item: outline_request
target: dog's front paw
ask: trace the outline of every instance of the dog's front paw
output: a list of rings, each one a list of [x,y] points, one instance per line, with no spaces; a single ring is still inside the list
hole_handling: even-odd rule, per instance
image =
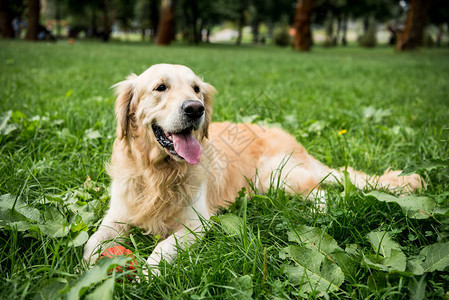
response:
[[[83,258],[83,262],[86,267],[91,267],[95,264],[99,257],[99,253],[98,252],[99,248],[99,244],[94,233],[90,238],[86,244],[84,248]]]
[[[410,193],[416,191],[417,189],[421,189],[426,187],[425,181],[420,175],[416,174],[401,176],[402,171],[394,170],[387,170],[380,178],[380,183],[385,187],[391,189],[399,189],[400,192],[405,193]]]

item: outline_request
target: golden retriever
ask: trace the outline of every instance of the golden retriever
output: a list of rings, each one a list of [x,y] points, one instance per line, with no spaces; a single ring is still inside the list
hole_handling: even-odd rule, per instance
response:
[[[215,90],[210,84],[203,82],[190,68],[180,65],[159,64],[151,67],[139,76],[133,75],[115,85],[117,96],[115,107],[117,127],[111,162],[107,169],[112,179],[110,207],[97,232],[91,236],[85,247],[84,258],[87,262],[95,262],[102,244],[127,232],[129,226],[138,226],[149,234],[160,235],[165,239],[157,245],[147,261],[153,273],[158,274],[158,265],[162,258],[169,262],[176,257],[177,247],[186,247],[195,241],[195,235],[203,233],[203,219],[207,220],[221,207],[225,207],[232,203],[241,188],[248,185],[247,179],[251,179],[260,192],[265,192],[274,178],[281,181],[275,183],[293,193],[307,193],[319,191],[320,182],[335,183],[343,180],[343,172],[327,167],[309,154],[291,135],[277,128],[269,128],[251,124],[210,123],[212,112],[212,98]],[[409,192],[422,187],[423,180],[417,175],[398,177],[399,171],[388,171],[380,177],[372,176],[347,168],[350,178],[357,188],[378,187],[389,189],[398,188]],[[273,176],[273,172],[278,172],[278,176]]]

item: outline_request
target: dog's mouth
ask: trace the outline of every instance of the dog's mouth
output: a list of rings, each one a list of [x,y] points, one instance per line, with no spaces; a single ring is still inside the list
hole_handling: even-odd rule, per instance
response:
[[[170,154],[176,157],[183,159],[188,163],[193,165],[198,163],[200,161],[201,153],[201,147],[198,141],[193,136],[192,131],[194,130],[193,126],[176,133],[172,133],[164,131],[159,125],[153,124],[152,127],[155,136],[160,145]]]

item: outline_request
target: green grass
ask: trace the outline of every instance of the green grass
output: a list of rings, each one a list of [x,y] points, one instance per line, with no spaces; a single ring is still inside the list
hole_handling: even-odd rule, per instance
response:
[[[446,255],[439,270],[428,271],[424,275],[412,268],[430,257],[421,251],[428,245],[448,246],[449,218],[444,209],[449,205],[448,139],[449,135],[449,49],[435,49],[403,54],[395,53],[389,48],[366,49],[354,48],[321,49],[317,47],[310,53],[297,53],[287,49],[264,47],[203,46],[199,47],[175,46],[163,48],[137,43],[108,44],[81,42],[69,45],[64,42],[53,44],[0,41],[0,196],[0,299],[71,297],[70,286],[82,287],[87,274],[95,275],[96,281],[87,281],[84,295],[114,288],[114,297],[127,299],[147,298],[273,298],[320,297],[319,289],[307,288],[313,280],[307,277],[298,279],[293,276],[303,261],[294,252],[308,253],[307,259],[320,257],[308,242],[294,242],[294,236],[302,236],[304,228],[318,234],[326,243],[338,245],[340,256],[325,252],[321,274],[325,273],[324,264],[333,266],[331,276],[337,281],[337,268],[344,271],[344,282],[335,290],[327,289],[325,293],[336,299],[418,298],[424,292],[429,298],[440,297],[449,291],[449,276],[443,270],[448,266],[446,249],[439,252]],[[107,276],[123,276],[96,269],[87,270],[81,265],[82,247],[88,234],[92,233],[105,211],[109,197],[107,189],[109,182],[104,167],[109,158],[114,137],[113,94],[109,87],[133,72],[139,74],[152,64],[161,62],[185,64],[217,88],[213,119],[278,124],[295,136],[314,156],[332,167],[351,166],[369,173],[382,173],[388,166],[397,169],[424,162],[433,162],[435,167],[424,165],[416,167],[427,182],[427,190],[409,199],[412,204],[426,199],[442,208],[417,211],[421,218],[405,213],[396,203],[386,203],[345,186],[328,187],[329,205],[327,213],[320,213],[313,204],[274,188],[265,195],[255,195],[247,204],[243,195],[236,195],[238,201],[222,217],[213,219],[206,237],[181,254],[173,264],[163,266],[162,276],[138,283],[108,281],[100,286]],[[125,243],[139,258],[139,265],[150,254],[157,240],[134,229]],[[406,272],[390,265],[401,263],[373,245],[371,231],[386,235],[384,248],[400,248],[395,253],[407,260]],[[228,229],[237,224],[237,232]]]

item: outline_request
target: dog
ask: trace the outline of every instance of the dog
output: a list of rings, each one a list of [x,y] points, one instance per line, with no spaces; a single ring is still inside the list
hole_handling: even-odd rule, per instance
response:
[[[387,170],[382,176],[371,176],[350,168],[342,170],[331,169],[313,157],[292,136],[278,128],[269,128],[253,124],[211,123],[214,87],[201,79],[188,67],[180,65],[158,64],[151,67],[138,76],[134,74],[114,86],[117,96],[115,107],[117,126],[111,161],[106,170],[112,179],[110,207],[97,231],[92,235],[85,246],[84,259],[89,264],[96,262],[101,247],[105,242],[113,240],[126,233],[132,225],[142,228],[146,234],[160,235],[163,239],[155,248],[147,261],[148,267],[153,274],[159,274],[158,266],[163,258],[169,263],[176,257],[177,249],[187,247],[204,233],[204,220],[208,220],[219,208],[228,207],[243,187],[249,188],[248,178],[260,192],[265,192],[272,183],[290,192],[307,195],[312,192],[321,192],[320,183],[337,183],[343,181],[346,171],[355,186],[360,189],[371,187],[412,192],[425,185],[420,175],[398,176],[400,171]]]

